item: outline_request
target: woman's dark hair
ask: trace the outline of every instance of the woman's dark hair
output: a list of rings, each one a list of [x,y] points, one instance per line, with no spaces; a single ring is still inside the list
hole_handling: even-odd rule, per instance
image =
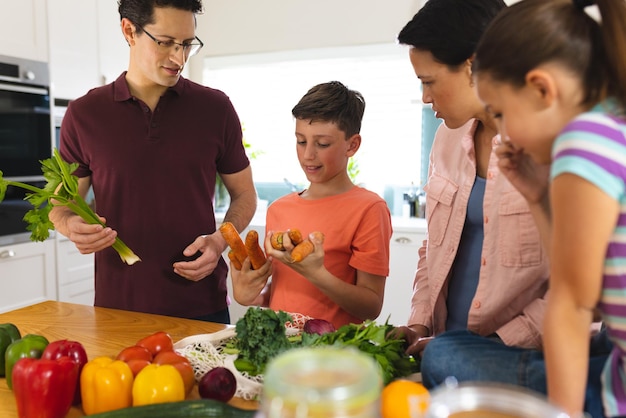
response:
[[[340,130],[344,132],[348,138],[360,132],[362,119],[365,108],[365,102],[363,96],[357,91],[351,90],[337,80],[325,83],[319,84],[311,88],[300,100],[292,110],[292,115],[297,119],[330,122],[336,123]]]
[[[195,14],[201,13],[203,9],[201,0],[118,0],[118,11],[120,15],[120,20],[125,17],[138,26],[137,31],[141,33],[141,28],[154,22],[154,7],[170,7],[191,12]]]
[[[571,0],[525,0],[511,6],[493,21],[478,46],[473,66],[473,73],[485,73],[493,80],[510,84],[515,87],[523,87],[526,75],[531,70],[547,63],[559,63],[574,74],[579,74],[582,80],[584,92],[583,104],[594,105],[609,96],[614,97],[626,108],[626,23],[626,0],[595,0],[603,23],[597,22]]]
[[[506,5],[503,0],[428,0],[425,4],[404,27],[398,35],[399,43],[421,50],[431,52],[435,60],[451,67],[457,67],[472,56],[481,36],[491,21]]]

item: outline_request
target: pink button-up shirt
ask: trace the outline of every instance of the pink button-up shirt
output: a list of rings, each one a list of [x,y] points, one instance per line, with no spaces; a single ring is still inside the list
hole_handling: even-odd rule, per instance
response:
[[[483,203],[484,219],[484,233],[478,286],[468,314],[468,329],[481,335],[486,336],[496,332],[507,345],[529,348],[542,348],[542,326],[545,309],[545,297],[548,286],[549,268],[546,252],[542,246],[539,232],[525,200],[498,170],[496,155],[492,152],[489,163]],[[476,163],[473,136],[478,121],[472,120],[460,128],[452,130],[442,124],[437,131],[430,158],[428,183],[425,188],[427,198],[426,213],[428,224],[427,237],[420,250],[412,300],[412,309],[408,325],[420,324],[426,326],[434,336],[445,331],[447,312],[446,302],[448,279],[458,248],[466,216],[468,201],[476,175]]]

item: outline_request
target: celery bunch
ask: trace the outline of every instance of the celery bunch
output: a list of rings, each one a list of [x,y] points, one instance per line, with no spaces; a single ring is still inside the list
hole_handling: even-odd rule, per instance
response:
[[[33,207],[23,218],[28,224],[27,228],[31,233],[31,241],[45,241],[49,236],[49,230],[54,230],[54,225],[49,219],[49,214],[53,206],[65,206],[84,219],[87,223],[105,225],[87,204],[78,192],[78,178],[72,174],[79,165],[75,163],[69,164],[62,159],[57,149],[54,149],[54,154],[52,158],[41,161],[43,174],[47,182],[43,189],[29,184],[3,179],[2,171],[0,171],[0,201],[4,200],[6,192],[8,186],[20,187],[28,191],[25,198]],[[117,251],[123,262],[132,265],[141,259],[117,237],[112,247]]]

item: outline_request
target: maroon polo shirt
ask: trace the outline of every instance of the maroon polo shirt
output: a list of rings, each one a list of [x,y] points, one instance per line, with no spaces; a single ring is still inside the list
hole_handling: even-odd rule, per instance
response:
[[[117,231],[119,236],[142,260],[131,266],[125,264],[111,247],[99,252],[95,255],[95,305],[99,306],[183,317],[195,317],[226,309],[226,285],[227,267],[223,259],[211,275],[197,282],[187,280],[173,273],[173,262],[185,259],[182,252],[198,235],[213,233],[216,229],[213,207],[216,173],[236,173],[250,165],[242,143],[242,131],[239,119],[228,97],[220,91],[196,84],[181,77],[176,85],[166,91],[153,112],[142,102],[131,96],[123,73],[115,82],[92,90],[70,103],[61,128],[61,154],[67,161],[80,163],[75,173],[78,177],[91,176],[98,214],[105,217],[108,225]]]

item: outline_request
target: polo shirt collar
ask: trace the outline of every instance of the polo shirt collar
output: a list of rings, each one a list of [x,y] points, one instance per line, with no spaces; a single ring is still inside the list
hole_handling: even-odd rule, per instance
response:
[[[125,71],[113,82],[114,96],[114,101],[124,101],[132,99],[132,96],[125,78],[127,71]],[[187,80],[180,76],[176,84],[172,87],[167,90],[175,92],[179,96],[183,94],[184,85]]]

